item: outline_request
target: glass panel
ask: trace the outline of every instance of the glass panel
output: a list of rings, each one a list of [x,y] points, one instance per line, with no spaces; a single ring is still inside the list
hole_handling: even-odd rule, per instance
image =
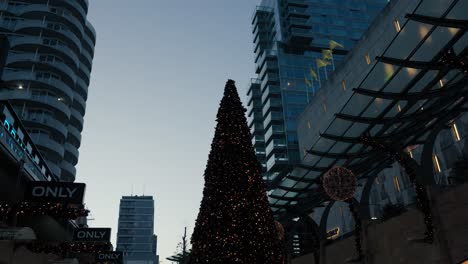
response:
[[[431,27],[429,25],[411,21],[408,22],[402,29],[397,37],[389,48],[385,54],[385,56],[400,59],[406,59],[421,40],[429,31]]]
[[[438,72],[436,71],[431,71],[427,72],[411,89],[410,92],[418,92],[424,89],[430,82],[434,80],[434,79],[437,75]]]
[[[406,88],[409,83],[420,71],[421,70],[410,68],[401,68],[395,76],[391,81],[385,88],[384,91],[387,92],[393,92],[397,93],[401,92]]]
[[[417,9],[416,13],[424,15],[437,17],[441,17],[446,10],[451,4],[454,0],[424,0]],[[463,1],[458,1],[461,2],[465,2]]]
[[[346,149],[348,149],[351,145],[352,144],[348,143],[339,142],[335,144],[330,151],[330,153],[344,153]]]
[[[465,48],[468,44],[468,34],[465,33],[461,38],[461,39],[457,41],[453,47],[456,54],[459,55]]]
[[[420,61],[431,61],[447,43],[453,36],[449,29],[444,27],[437,27],[434,31],[424,43],[412,57],[411,60]]]
[[[317,166],[322,167],[327,167],[331,165],[335,160],[336,159],[326,158],[322,158],[318,164]]]
[[[372,117],[374,118],[380,115],[389,105],[392,101],[392,100],[383,99],[379,98],[376,98],[362,115],[364,117]]]
[[[324,152],[328,151],[332,145],[333,144],[336,142],[322,137],[318,140],[317,144],[314,145],[313,150]]]
[[[395,72],[397,68],[393,65],[379,62],[375,66],[362,84],[361,87],[365,89],[372,90],[381,90],[384,84],[392,77]]]
[[[357,137],[361,136],[364,131],[368,128],[368,124],[356,123],[346,132],[345,136],[350,137]]]
[[[359,115],[364,108],[368,104],[369,104],[372,99],[372,97],[364,96],[356,94],[353,94],[351,98],[341,112],[342,113],[355,116]]]
[[[464,0],[465,1],[461,0],[455,5],[446,17],[446,18],[453,19],[458,19],[465,20],[468,8],[468,1]]]
[[[383,125],[382,124],[378,124],[374,126],[370,131],[371,136],[374,136],[378,134],[376,133],[379,133],[383,127]]]
[[[350,121],[339,119],[334,119],[332,122],[332,123],[328,129],[326,131],[327,134],[336,135],[342,135],[346,129],[348,129],[353,123]]]

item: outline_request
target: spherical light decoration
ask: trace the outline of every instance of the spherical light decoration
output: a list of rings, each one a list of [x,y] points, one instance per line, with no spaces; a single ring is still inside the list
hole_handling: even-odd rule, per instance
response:
[[[281,223],[275,220],[275,224],[278,236],[279,241],[280,240],[283,240],[285,233],[285,231]]]
[[[343,201],[352,198],[355,193],[357,186],[357,180],[355,176],[352,171],[343,167],[335,167],[327,171],[323,178],[323,186],[326,193],[333,199],[337,201]]]

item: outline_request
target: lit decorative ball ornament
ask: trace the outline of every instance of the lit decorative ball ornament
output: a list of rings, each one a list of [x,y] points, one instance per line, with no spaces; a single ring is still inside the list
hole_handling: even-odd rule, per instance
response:
[[[285,233],[285,231],[281,223],[275,220],[275,224],[278,236],[279,241],[280,240],[283,240]]]
[[[355,176],[352,171],[343,167],[335,167],[326,172],[323,178],[323,186],[327,194],[333,199],[339,201],[343,201],[352,198],[356,190],[357,186],[357,180]]]

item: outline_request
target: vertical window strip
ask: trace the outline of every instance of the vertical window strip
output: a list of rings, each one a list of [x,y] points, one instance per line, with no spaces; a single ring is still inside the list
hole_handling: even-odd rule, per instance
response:
[[[456,142],[460,141],[461,139],[457,126],[455,122],[453,122],[451,128],[452,133],[455,141]]]
[[[444,83],[443,79],[440,79],[439,82],[439,87],[442,88],[443,88],[444,84]]]
[[[398,176],[394,176],[394,180],[395,190],[398,192],[400,192],[400,186]]]
[[[433,159],[434,167],[437,173],[440,173],[442,171],[441,168],[439,161],[439,160],[436,154],[433,154]]]
[[[371,64],[371,60],[370,57],[369,52],[366,52],[365,57],[366,62],[369,66]]]
[[[401,27],[398,19],[396,18],[395,17],[394,23],[395,29],[397,33],[401,31]]]

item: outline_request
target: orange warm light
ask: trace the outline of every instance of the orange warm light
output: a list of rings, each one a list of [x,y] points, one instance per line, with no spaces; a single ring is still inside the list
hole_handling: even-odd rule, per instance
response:
[[[397,32],[400,32],[401,31],[401,27],[399,22],[398,19],[395,19],[394,21],[394,25]]]

